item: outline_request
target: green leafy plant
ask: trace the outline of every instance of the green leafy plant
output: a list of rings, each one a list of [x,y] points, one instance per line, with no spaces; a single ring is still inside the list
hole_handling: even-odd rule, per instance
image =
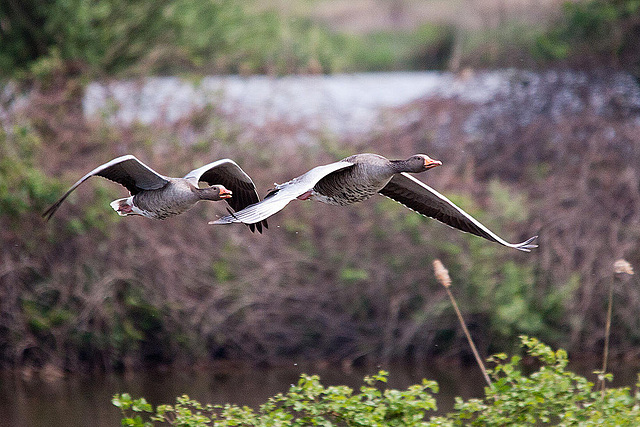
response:
[[[388,372],[380,371],[377,375],[364,377],[364,384],[358,393],[346,386],[323,386],[318,376],[302,375],[297,384],[291,386],[287,393],[277,395],[271,398],[256,411],[250,408],[233,405],[204,405],[186,396],[177,397],[175,405],[159,405],[154,412],[144,398],[132,399],[130,395],[125,393],[114,396],[112,403],[121,409],[123,415],[122,424],[128,426],[148,426],[153,424],[143,419],[141,415],[147,415],[150,421],[166,423],[179,426],[205,426],[209,425],[224,426],[276,426],[342,425],[355,426],[375,425],[396,426],[410,426],[419,425],[428,411],[433,411],[437,408],[432,393],[438,390],[435,382],[424,380],[420,385],[414,385],[403,391],[392,389],[382,390],[377,385],[387,383]]]
[[[133,413],[137,413],[152,412],[152,406],[143,398],[133,400],[127,392],[122,394],[119,394],[113,397],[112,401],[113,405],[121,409],[123,415],[122,426],[141,427],[151,426],[152,424],[148,422],[144,422],[141,415],[133,415]]]
[[[464,401],[458,398],[455,407],[456,411],[448,416],[458,425],[540,425],[540,423],[556,425],[636,425],[640,420],[640,394],[634,393],[627,387],[607,390],[602,396],[590,381],[583,377],[566,370],[568,359],[566,351],[562,350],[555,351],[535,338],[521,336],[521,342],[528,355],[535,358],[542,367],[528,376],[524,373],[521,365],[522,359],[519,355],[509,358],[505,353],[495,355],[488,360],[497,365],[489,371],[493,381],[493,388],[485,388],[485,398]]]

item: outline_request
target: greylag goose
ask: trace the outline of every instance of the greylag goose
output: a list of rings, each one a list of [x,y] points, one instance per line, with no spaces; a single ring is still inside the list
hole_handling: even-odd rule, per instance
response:
[[[208,223],[213,224],[243,223],[251,224],[260,222],[283,209],[288,203],[297,198],[302,200],[311,199],[329,204],[342,206],[365,200],[378,193],[390,198],[421,214],[463,231],[468,232],[508,247],[527,252],[538,246],[532,243],[537,235],[521,243],[511,244],[501,238],[438,192],[409,174],[422,172],[443,164],[423,154],[417,154],[405,160],[391,160],[376,154],[365,153],[351,156],[337,162],[317,167],[302,175],[276,187],[268,193],[262,201]]]
[[[182,178],[167,177],[156,172],[132,155],[124,155],[97,167],[82,177],[57,201],[41,215],[48,221],[68,195],[91,176],[100,176],[125,186],[130,193],[130,197],[119,199],[110,203],[111,207],[121,216],[138,215],[154,219],[163,219],[183,213],[192,207],[200,200],[216,201],[225,199],[233,210],[240,210],[260,200],[252,180],[235,162],[229,159],[218,160],[191,171]],[[268,226],[265,220],[250,224],[251,231],[262,232],[262,226]],[[209,187],[199,188],[199,182],[208,183]]]

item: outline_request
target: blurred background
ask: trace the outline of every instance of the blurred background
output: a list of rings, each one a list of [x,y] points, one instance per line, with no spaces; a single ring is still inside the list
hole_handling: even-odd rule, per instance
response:
[[[603,345],[608,287],[614,280],[613,262],[620,257],[640,266],[640,3],[634,0],[304,0],[300,1],[162,0],[8,0],[0,3],[0,352],[0,425],[50,425],[59,415],[67,425],[86,425],[85,411],[112,426],[119,416],[108,400],[115,391],[135,391],[167,401],[184,392],[201,399],[253,404],[284,388],[302,371],[327,370],[343,383],[352,370],[393,366],[406,384],[454,367],[471,381],[447,378],[444,383],[457,385],[450,395],[471,395],[482,387],[479,373],[464,370],[472,358],[445,293],[432,275],[431,262],[439,257],[451,271],[454,291],[482,355],[517,349],[519,334],[535,336],[585,362],[585,373],[596,369]],[[346,208],[296,202],[270,220],[270,229],[258,236],[242,226],[209,226],[206,222],[226,213],[220,204],[201,203],[184,215],[162,221],[116,216],[107,203],[127,194],[123,187],[95,177],[76,190],[48,224],[39,214],[84,173],[117,156],[131,153],[164,175],[181,176],[193,168],[224,157],[233,158],[254,180],[260,193],[315,166],[359,152],[374,152],[397,159],[421,152],[443,161],[443,166],[417,177],[445,194],[508,241],[517,242],[538,233],[540,248],[527,255],[454,230],[380,197]],[[634,368],[640,359],[640,296],[635,279],[615,281],[611,349],[614,367]],[[186,367],[200,369],[183,381],[172,375]]]

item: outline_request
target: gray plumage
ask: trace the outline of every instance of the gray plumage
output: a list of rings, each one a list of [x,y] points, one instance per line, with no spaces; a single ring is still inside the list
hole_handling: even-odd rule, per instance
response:
[[[259,198],[252,180],[235,162],[229,159],[224,159],[213,162],[192,171],[182,178],[174,178],[161,175],[140,161],[134,155],[125,155],[112,160],[92,170],[75,183],[63,196],[43,213],[44,219],[49,220],[69,194],[85,181],[93,176],[100,176],[121,184],[131,193],[130,197],[112,201],[111,206],[121,215],[140,215],[155,219],[163,219],[183,213],[192,207],[200,200],[219,200],[226,199],[233,210],[240,210],[247,206],[258,202]],[[249,225],[252,231],[256,228],[259,232],[268,224],[264,221]],[[199,182],[206,182],[209,187],[199,188]]]
[[[444,196],[407,173],[418,173],[442,164],[422,154],[415,155],[406,160],[390,160],[375,154],[365,153],[351,156],[332,164],[317,167],[302,175],[276,187],[260,202],[209,223],[212,224],[225,224],[238,222],[250,224],[262,221],[281,210],[291,201],[297,198],[305,200],[309,198],[325,203],[342,206],[365,200],[377,193],[384,195],[423,215],[430,217],[462,231],[468,232],[505,246],[528,252],[538,246],[532,243],[537,235],[521,243],[513,244],[506,242]]]
[[[348,157],[342,160],[352,165],[348,168],[325,176],[316,183],[312,189],[311,198],[329,204],[343,206],[366,200],[377,193],[380,189],[384,187],[398,169],[397,163],[375,154],[365,153]],[[424,159],[418,159],[418,168],[422,168],[424,164]]]

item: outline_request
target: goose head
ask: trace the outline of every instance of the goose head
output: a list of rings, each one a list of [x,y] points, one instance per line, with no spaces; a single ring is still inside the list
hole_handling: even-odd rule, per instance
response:
[[[442,165],[442,162],[438,160],[435,160],[424,154],[417,154],[410,157],[406,160],[399,161],[395,164],[399,172],[404,172],[417,173],[425,171],[434,167]]]
[[[197,189],[200,199],[205,200],[218,201],[223,199],[227,199],[232,197],[232,192],[224,187],[223,185],[213,185],[211,186]]]

